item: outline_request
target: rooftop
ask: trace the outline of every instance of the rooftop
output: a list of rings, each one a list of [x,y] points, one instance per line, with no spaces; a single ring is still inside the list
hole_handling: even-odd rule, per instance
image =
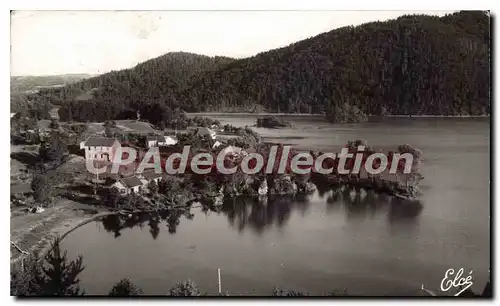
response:
[[[116,140],[117,141],[115,138],[99,137],[91,137],[85,142],[85,146],[106,147],[112,147]]]
[[[162,173],[156,173],[154,169],[150,170],[148,170],[143,172],[142,174],[144,177],[145,178],[149,180],[149,179],[153,179],[157,178],[162,177]]]
[[[165,136],[157,135],[147,135],[146,138],[147,141],[156,141],[161,142],[165,141]]]
[[[130,188],[138,186],[142,186],[142,183],[140,179],[135,176],[131,176],[131,177],[122,178],[120,181],[127,187]]]

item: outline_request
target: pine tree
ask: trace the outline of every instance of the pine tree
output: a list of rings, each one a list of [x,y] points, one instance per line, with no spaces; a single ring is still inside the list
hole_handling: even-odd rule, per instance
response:
[[[48,296],[74,296],[83,295],[84,292],[80,290],[78,276],[84,269],[83,262],[83,258],[80,254],[76,260],[68,261],[67,256],[67,251],[62,252],[60,248],[60,240],[58,237],[52,244],[52,248],[45,258],[47,265],[41,268],[46,276],[46,279],[42,287],[41,295]]]
[[[34,296],[39,295],[43,288],[45,284],[45,278],[42,271],[38,253],[34,252],[32,255],[26,258],[22,258],[20,263],[16,266],[11,268],[11,296]]]

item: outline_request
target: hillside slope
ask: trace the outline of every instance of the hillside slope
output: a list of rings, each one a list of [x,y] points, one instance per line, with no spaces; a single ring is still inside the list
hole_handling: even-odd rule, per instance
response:
[[[203,72],[214,70],[234,60],[226,57],[212,57],[182,52],[173,52],[141,63],[132,68],[107,73],[75,83],[60,90],[50,90],[46,93],[54,95],[55,103],[63,103],[69,100],[90,100],[108,102],[119,101],[132,104],[174,98],[177,92],[186,88]],[[82,94],[89,97],[82,98]]]
[[[263,53],[253,57],[234,62],[224,68],[206,75],[183,94],[183,99],[198,111],[211,111],[237,107],[251,107],[255,104],[261,104],[270,111],[293,112],[323,112],[343,104],[356,105],[364,112],[374,114],[430,114],[435,115],[480,114],[489,113],[489,94],[490,72],[489,54],[490,32],[489,17],[481,12],[461,12],[440,18],[432,16],[405,16],[386,22],[373,22],[354,27],[345,27],[298,42],[287,47]]]
[[[239,60],[217,57],[213,58],[187,53],[170,53],[125,70],[112,72],[58,89],[53,89],[41,94],[62,105],[60,113],[61,120],[100,120],[135,117],[136,110],[150,114],[160,110],[165,114],[176,107],[188,111],[245,111],[266,110],[272,112],[327,113],[334,122],[347,122],[354,117],[366,118],[366,114],[429,115],[482,115],[490,113],[490,18],[483,12],[465,11],[441,17],[421,15],[404,16],[384,22],[373,22],[354,27],[344,27],[303,40],[283,48],[261,53],[255,56]]]

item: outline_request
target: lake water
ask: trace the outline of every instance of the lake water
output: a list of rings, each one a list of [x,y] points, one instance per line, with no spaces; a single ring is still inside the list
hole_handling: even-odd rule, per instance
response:
[[[266,140],[292,144],[300,148],[336,152],[349,140],[362,138],[378,149],[396,149],[399,144],[408,143],[422,150],[424,155],[421,171],[425,178],[420,184],[422,195],[419,202],[401,202],[385,197],[368,196],[362,201],[350,198],[349,193],[333,199],[329,193],[297,198],[280,197],[261,203],[246,199],[227,201],[219,212],[193,209],[193,216],[168,217],[128,221],[120,231],[116,218],[88,224],[68,235],[63,244],[71,258],[82,253],[86,267],[81,276],[81,286],[90,294],[107,294],[114,283],[127,276],[147,294],[163,294],[178,280],[192,279],[204,292],[217,293],[217,268],[221,269],[222,287],[232,295],[245,294],[269,295],[274,287],[306,291],[318,295],[328,291],[345,289],[352,294],[377,295],[415,295],[422,284],[440,294],[440,284],[446,270],[464,268],[466,273],[472,270],[473,290],[480,291],[488,281],[490,264],[490,119],[424,118],[414,119],[392,118],[355,125],[332,125],[319,116],[286,116],[294,128],[275,130],[255,128]],[[255,124],[256,116],[217,115],[221,123],[242,126]]]

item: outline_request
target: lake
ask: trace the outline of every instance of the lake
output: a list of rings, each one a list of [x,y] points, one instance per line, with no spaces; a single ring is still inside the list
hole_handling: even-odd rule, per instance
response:
[[[387,197],[369,194],[363,199],[352,198],[348,192],[335,197],[329,192],[293,198],[279,197],[262,202],[241,198],[228,201],[217,211],[204,211],[195,207],[190,216],[137,216],[130,220],[119,221],[116,217],[90,223],[69,234],[63,243],[71,259],[82,253],[86,267],[81,276],[81,286],[89,294],[107,294],[113,284],[127,276],[147,294],[164,294],[178,280],[192,279],[203,292],[217,293],[217,269],[221,268],[222,288],[232,294],[269,295],[274,287],[306,291],[316,295],[335,290],[347,289],[348,293],[367,295],[416,295],[421,285],[440,294],[440,284],[446,270],[464,268],[467,274],[472,270],[473,290],[481,291],[489,278],[490,258],[490,118],[387,118],[356,125],[332,125],[319,116],[284,116],[294,128],[280,129],[254,128],[265,140],[290,144],[302,149],[336,152],[349,140],[364,139],[372,146],[385,150],[396,149],[398,145],[407,143],[422,150],[424,155],[421,171],[425,178],[420,184],[422,194],[418,202],[404,202]],[[255,124],[256,115],[212,115],[222,123],[242,126]]]

